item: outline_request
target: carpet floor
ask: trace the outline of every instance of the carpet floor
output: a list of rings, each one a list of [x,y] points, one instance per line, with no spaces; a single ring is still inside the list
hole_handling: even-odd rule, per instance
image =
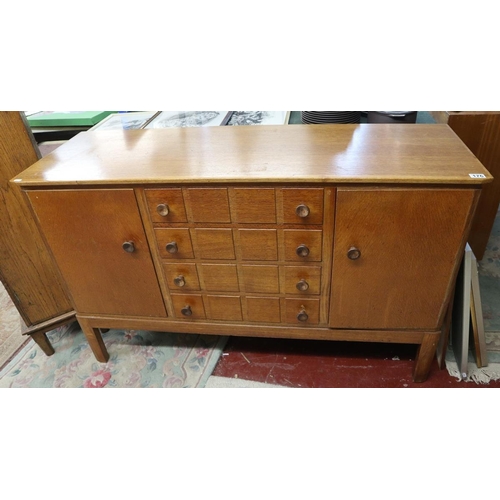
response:
[[[19,388],[140,388],[189,388],[204,387],[215,366],[227,339],[222,336],[193,335],[127,330],[111,330],[103,335],[103,339],[110,356],[108,363],[97,362],[77,322],[71,325],[61,327],[47,334],[55,350],[55,354],[47,357],[32,339],[0,372],[0,387]]]

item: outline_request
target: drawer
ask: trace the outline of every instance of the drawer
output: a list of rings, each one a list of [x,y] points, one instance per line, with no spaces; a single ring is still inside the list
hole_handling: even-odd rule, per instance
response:
[[[284,266],[285,284],[284,294],[316,295],[320,294],[321,274],[321,266]]]
[[[206,317],[202,295],[183,295],[171,294],[175,317],[177,318],[190,319],[205,319]]]
[[[155,234],[161,258],[166,259],[179,259],[194,258],[193,249],[189,230],[182,228],[163,228],[159,229],[155,229]]]
[[[187,188],[184,190],[186,201],[186,208],[191,222],[229,223],[231,220],[229,205],[228,191],[227,188]]]
[[[281,323],[280,299],[275,297],[246,297],[246,312],[247,320],[251,322],[276,323]]]
[[[200,290],[200,285],[196,265],[188,263],[172,263],[163,265],[168,287],[170,290],[183,291],[195,291]]]
[[[253,261],[274,261],[278,260],[277,230],[273,229],[238,229],[239,246],[242,260]]]
[[[241,288],[248,293],[266,293],[275,294],[279,293],[279,270],[277,265],[246,265],[244,264],[239,266]]]
[[[206,296],[207,304],[207,317],[212,320],[235,321],[242,321],[242,314],[240,297],[236,296],[208,295]]]
[[[207,291],[218,292],[232,292],[230,291],[239,292],[238,274],[236,265],[230,264],[198,264],[199,273],[203,285],[203,289]]]
[[[319,299],[299,298],[284,298],[285,307],[285,319],[286,323],[298,325],[304,325],[319,324],[319,312],[320,304]]]
[[[284,230],[285,260],[289,261],[310,262],[308,261],[320,262],[322,259],[322,230]]]
[[[240,223],[276,223],[276,211],[275,192],[274,188],[234,188],[230,190],[230,201],[232,217],[233,222]]]
[[[187,222],[187,218],[184,203],[182,192],[181,188],[167,188],[163,189],[149,189],[145,190],[146,198],[151,218],[154,223],[169,222]]]
[[[206,260],[235,260],[235,255],[232,230],[223,228],[206,229],[202,228],[197,228],[192,231],[194,231],[194,235],[197,257]]]
[[[322,224],[323,218],[324,190],[321,188],[285,188],[282,190],[283,202],[283,223],[298,224]]]

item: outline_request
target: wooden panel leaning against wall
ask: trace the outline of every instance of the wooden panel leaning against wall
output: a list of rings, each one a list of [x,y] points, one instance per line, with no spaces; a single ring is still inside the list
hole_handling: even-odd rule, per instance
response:
[[[25,196],[17,186],[10,184],[9,180],[37,161],[41,157],[38,148],[23,113],[0,111],[0,279],[16,307],[24,323],[23,334],[31,336],[48,356],[54,352],[45,333],[57,327],[75,320],[75,315],[63,282],[35,222]]]

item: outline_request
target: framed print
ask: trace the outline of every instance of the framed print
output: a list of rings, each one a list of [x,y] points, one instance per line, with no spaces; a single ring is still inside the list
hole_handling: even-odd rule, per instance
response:
[[[90,129],[92,131],[96,130],[103,131],[101,130],[139,129],[151,119],[155,115],[156,111],[143,111],[139,112],[115,113],[101,121]]]
[[[146,129],[153,128],[186,127],[194,127],[217,126],[224,125],[231,113],[227,111],[163,111],[145,127]]]
[[[290,111],[233,111],[227,125],[237,126],[242,125],[281,125],[288,124],[290,113]]]

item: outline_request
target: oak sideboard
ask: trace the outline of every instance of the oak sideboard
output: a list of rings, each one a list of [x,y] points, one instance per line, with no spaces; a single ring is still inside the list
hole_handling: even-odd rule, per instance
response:
[[[412,378],[419,383],[428,377],[482,186],[493,178],[447,125],[407,124],[336,124],[189,128],[83,132],[11,180],[25,192],[34,215],[63,276],[79,322],[98,361],[107,362],[108,356],[101,329],[126,328],[187,333],[308,339],[406,343],[419,345]]]

